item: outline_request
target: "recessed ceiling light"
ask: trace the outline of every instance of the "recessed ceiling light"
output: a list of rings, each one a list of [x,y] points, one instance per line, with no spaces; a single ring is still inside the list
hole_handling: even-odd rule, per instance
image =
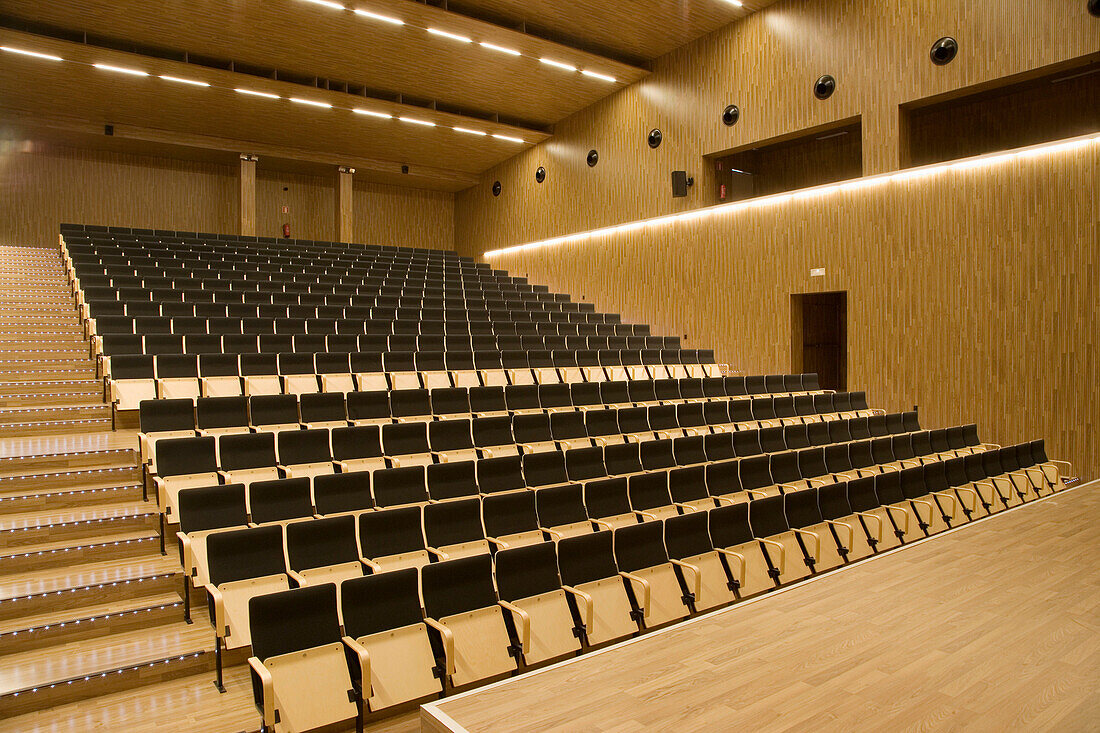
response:
[[[211,84],[201,81],[193,80],[182,78],[166,75],[160,75],[159,78],[164,80],[202,87],[209,87]]]
[[[435,122],[413,118],[401,116],[398,120],[405,122],[425,126],[429,126],[433,127],[437,125]]]
[[[359,9],[354,9],[353,12],[358,15],[364,17],[400,26],[404,25],[404,21],[398,18],[393,17]]]
[[[328,103],[305,99],[299,98],[289,98],[289,101],[300,104],[322,108],[331,108],[332,105]]]
[[[728,3],[734,5],[734,6],[739,8],[743,7],[743,2],[740,0],[724,0]]]
[[[487,136],[488,133],[481,131],[460,127],[453,127],[454,130],[463,133],[475,135],[480,136]]]
[[[6,46],[0,46],[0,50],[21,55],[47,60],[62,61],[62,58],[54,55],[47,54]]]
[[[357,114],[379,118],[386,119],[392,119],[392,115],[386,113],[363,109],[361,108],[356,108],[351,111]]]
[[[92,65],[98,69],[138,76],[149,76],[148,72],[132,69],[97,63]]]
[[[538,60],[542,63],[556,67],[565,70],[574,72],[578,69],[572,65],[545,58],[541,58]]]
[[[344,6],[338,3],[334,2],[330,0],[303,0],[306,2],[327,7],[332,9],[339,10],[347,10]]]
[[[248,95],[273,99],[280,99],[279,95],[265,92],[257,91],[241,88],[235,88],[236,92]]]
[[[583,70],[581,73],[586,76],[587,76],[605,81],[614,83],[616,81],[615,77],[595,72],[588,70]]]
[[[502,140],[519,143],[524,143],[524,140],[520,138],[498,134],[493,134],[492,137]]]
[[[519,51],[512,49],[485,42],[480,42],[479,46],[495,51],[515,56],[520,56],[521,54]]]
[[[472,43],[472,39],[464,36],[433,28],[426,28],[427,32],[434,35],[443,37],[463,43]]]

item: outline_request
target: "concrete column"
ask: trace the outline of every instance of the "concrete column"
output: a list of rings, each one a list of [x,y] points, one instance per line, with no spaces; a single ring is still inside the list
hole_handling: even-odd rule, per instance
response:
[[[337,170],[335,186],[335,241],[344,242],[351,242],[353,238],[354,219],[353,204],[353,176],[355,172],[354,168],[339,166]]]
[[[240,154],[239,183],[239,214],[240,218],[239,235],[244,236],[256,236],[256,164],[259,157],[249,154]]]

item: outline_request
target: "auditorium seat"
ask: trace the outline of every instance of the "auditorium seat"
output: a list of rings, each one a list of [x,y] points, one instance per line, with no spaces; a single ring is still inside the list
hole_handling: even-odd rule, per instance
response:
[[[155,473],[153,480],[157,493],[159,506],[165,521],[171,524],[178,523],[177,500],[180,489],[215,485],[221,483],[218,467],[215,438],[202,436],[159,440],[155,447],[153,469]]]
[[[421,464],[407,466],[401,466],[375,471],[372,475],[372,488],[376,505],[380,508],[401,506],[415,504],[426,504],[429,500],[426,487],[425,466]]]
[[[139,354],[121,354],[110,358],[110,375],[108,381],[108,392],[110,400],[119,411],[138,410],[141,401],[157,399],[157,391],[153,357]]]
[[[589,534],[561,539],[557,544],[559,568],[564,590],[570,594],[574,617],[584,630],[586,646],[601,646],[633,635],[638,632],[639,626],[616,562],[613,549],[613,532],[601,531]]]
[[[616,563],[621,574],[626,580],[636,616],[645,629],[653,629],[686,617],[692,612],[691,604],[694,598],[682,585],[676,568],[670,561],[664,543],[664,523],[658,520],[638,525],[621,527],[614,531],[614,550]]]
[[[692,596],[694,611],[701,612],[734,602],[736,585],[720,552],[714,548],[708,529],[708,512],[691,512],[664,520],[664,540],[670,563],[679,568],[684,587]]]
[[[848,500],[848,487],[844,482],[824,486],[816,490],[817,494],[818,507],[822,520],[829,529],[838,548],[840,555],[848,562],[859,560],[874,553],[874,546],[862,520],[853,510]]]
[[[240,358],[240,370],[244,388],[244,394],[249,396],[266,395],[278,395],[283,393],[282,381],[278,372],[278,366],[277,355],[273,353],[260,353],[258,354],[242,354]]]
[[[428,564],[420,570],[426,622],[437,632],[448,681],[453,689],[511,674],[517,668],[513,645],[510,639],[493,582],[492,558],[486,554]]]
[[[176,399],[185,398],[194,402],[201,393],[201,387],[199,381],[197,356],[193,355],[181,354],[177,355],[164,355],[156,357],[157,391],[157,398],[162,399]]]
[[[626,477],[630,508],[648,521],[665,520],[679,515],[681,509],[672,499],[668,484],[668,473],[663,471],[640,473]],[[693,510],[685,505],[686,512]]]
[[[196,423],[194,407],[189,399],[159,399],[155,400],[143,400],[139,405],[139,454],[142,465],[153,463],[155,445],[158,440],[175,438],[192,437],[196,435]]]
[[[255,481],[273,480],[281,477],[275,453],[275,432],[261,432],[260,433],[223,435],[218,438],[218,473],[224,483],[243,483],[247,485]]]
[[[484,496],[481,501],[482,520],[487,540],[498,550],[524,546],[544,541],[544,531],[540,528],[536,504],[536,491],[515,491]]]
[[[735,583],[738,597],[743,599],[774,588],[777,581],[772,572],[761,544],[755,537],[749,519],[749,503],[741,503],[718,507],[707,512],[709,532],[713,546],[723,558]]]
[[[309,427],[319,429],[331,429],[347,427],[349,423],[347,413],[345,393],[304,393],[299,396],[299,410],[301,423]]]
[[[350,427],[337,427],[331,431],[332,458],[342,472],[373,471],[388,467],[388,463],[382,451],[379,425],[359,425]]]
[[[414,568],[403,568],[345,581],[341,590],[341,606],[345,635],[363,649],[369,661],[369,670],[361,671],[359,679],[361,694],[369,710],[374,713],[399,705],[436,696],[442,692],[442,669],[438,668],[422,608],[418,570]]]
[[[558,571],[556,545],[551,542],[539,542],[531,545],[500,550],[495,557],[495,578],[501,605],[508,613],[509,627],[514,639],[522,651],[522,661],[526,668],[574,655],[581,650],[581,629],[574,619]]]
[[[287,524],[313,518],[315,514],[310,482],[308,478],[280,478],[259,480],[245,485],[250,517],[252,525],[273,524]]]
[[[201,588],[209,582],[206,540],[211,534],[222,530],[245,528],[248,524],[248,511],[244,484],[227,484],[181,489],[178,498],[178,520],[179,528],[176,534],[180,560],[185,576],[184,586],[187,618],[190,619],[189,588],[194,587]]]
[[[230,397],[242,395],[243,389],[240,374],[239,358],[235,353],[199,354],[199,377],[202,397]]]
[[[330,474],[334,472],[334,467],[330,444],[330,430],[321,428],[292,431],[284,431],[277,434],[276,442],[278,463],[286,477],[292,478],[305,477],[309,478],[323,474]]]
[[[874,479],[874,487],[877,500],[903,543],[907,543],[926,536],[925,529],[913,506],[907,501],[901,487],[901,477],[899,472],[892,471],[876,475]]]
[[[200,397],[196,402],[196,427],[199,435],[215,437],[225,434],[238,434],[251,432],[249,424],[248,411],[248,398],[241,396],[228,396],[226,397]]]
[[[849,545],[843,542],[851,542],[851,538],[846,535],[841,539],[839,534],[833,531],[836,526],[827,523],[821,512],[820,505],[819,488],[809,488],[785,493],[783,497],[783,510],[788,525],[797,535],[797,539],[805,556],[813,561],[812,568],[815,573],[826,571],[842,565],[849,551]]]
[[[365,563],[376,573],[405,568],[421,568],[430,561],[423,532],[422,510],[420,506],[411,506],[361,513],[358,519],[358,525],[361,555]]]
[[[339,596],[341,584],[348,579],[364,576],[364,565],[361,560],[356,534],[356,517],[346,514],[308,521],[287,524],[285,530],[285,541],[289,575],[301,586],[312,585],[335,584]]]
[[[323,584],[254,597],[248,601],[248,617],[252,642],[252,655],[248,660],[253,682],[253,693],[267,730],[304,731],[344,723],[360,717],[358,693],[353,684],[345,651],[351,651],[348,657],[358,662],[354,646],[346,646],[341,637],[336,588],[333,584]],[[370,665],[364,653],[359,674],[369,674]]]

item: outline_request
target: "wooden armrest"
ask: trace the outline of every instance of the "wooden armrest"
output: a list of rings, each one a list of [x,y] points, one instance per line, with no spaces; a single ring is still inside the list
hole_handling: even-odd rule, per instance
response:
[[[447,675],[453,675],[456,669],[455,650],[454,652],[455,645],[453,633],[448,628],[432,618],[425,618],[426,624],[437,631],[441,637],[444,649],[445,667]]]
[[[494,545],[499,549],[509,549],[509,544],[505,541],[494,537],[486,536],[486,540]]]
[[[951,510],[952,514],[954,514],[958,501],[956,497],[946,492],[937,492],[933,491],[935,492],[931,492],[933,496],[945,499],[951,502]]]
[[[602,520],[598,519],[593,519],[592,522],[598,526],[609,531],[613,531],[612,525]]]
[[[900,512],[904,519],[904,524],[901,531],[904,533],[908,532],[909,524],[909,513],[900,508],[889,505],[884,505],[884,507],[888,512]]]
[[[819,488],[821,487],[830,485],[830,483],[824,479],[820,478],[812,478],[807,480],[812,488],[813,487]]]
[[[637,510],[635,513],[641,516],[647,518],[652,521],[657,521],[657,516],[651,512],[643,510]]]
[[[195,574],[195,569],[191,560],[191,538],[181,531],[177,531],[176,536],[180,544],[181,565],[185,573],[192,578]]]
[[[793,531],[797,534],[812,539],[813,541],[814,548],[811,554],[812,557],[815,562],[820,559],[821,538],[816,532],[812,532],[807,530],[792,528]]]
[[[1065,466],[1068,472],[1072,470],[1072,464],[1067,461],[1055,459],[1048,459],[1048,463]]]
[[[387,457],[391,464],[391,467],[402,467],[402,465],[399,457]]]
[[[213,584],[205,584],[205,589],[209,595],[214,609],[214,627],[216,636],[223,639],[229,635],[229,630],[225,620],[225,608],[224,599],[220,591]]]
[[[681,567],[686,571],[690,571],[693,577],[694,595],[697,600],[701,592],[701,572],[699,567],[676,559],[670,559],[670,561],[673,565]]]
[[[481,448],[482,455],[486,458],[492,458],[497,457],[493,449],[494,448]]]
[[[581,611],[584,626],[586,631],[591,631],[594,619],[594,602],[592,597],[587,593],[571,586],[562,584],[562,589],[576,597],[578,601],[583,602],[584,607]]]
[[[369,653],[364,646],[354,639],[348,636],[343,636],[342,640],[346,647],[354,652],[359,662],[360,670],[361,690],[361,699],[365,701],[369,699],[372,695],[371,663]]]
[[[248,664],[260,680],[262,688],[262,714],[265,727],[273,728],[276,723],[276,713],[275,709],[273,679],[270,673],[259,659],[253,656],[248,658]]]
[[[549,535],[553,541],[560,541],[563,537],[562,533],[555,530],[546,528],[540,527],[541,530]]]
[[[308,580],[298,572],[292,569],[288,569],[287,574],[301,587],[309,585]]]
[[[628,580],[641,586],[643,595],[642,606],[643,617],[647,617],[650,611],[651,589],[649,582],[645,579],[632,573],[620,571],[619,575]]]
[[[370,569],[372,573],[379,573],[383,571],[382,566],[370,559],[364,557],[360,557],[360,562]]]
[[[773,546],[778,549],[780,554],[778,571],[781,575],[785,569],[785,562],[786,554],[785,547],[783,544],[773,540],[767,539],[758,540],[762,543]]]
[[[686,504],[675,502],[672,504],[685,512],[695,512],[698,510],[694,507]]]
[[[528,652],[530,648],[531,622],[529,614],[523,609],[507,601],[498,601],[501,606],[512,613],[514,617],[518,619],[520,626],[520,636],[522,648],[524,653]]]
[[[430,546],[425,548],[431,553],[437,556],[441,560],[446,560],[450,559],[449,555],[445,552],[437,548],[431,547]]]
[[[850,524],[831,520],[825,520],[826,523],[834,527],[841,527],[847,530],[848,534],[848,542],[844,545],[845,549],[851,549],[854,544],[854,529]]]
[[[761,490],[755,489],[745,489],[746,493],[753,499],[761,498],[765,498],[769,495],[767,493]]]
[[[720,506],[731,506],[738,503],[727,497],[723,496],[718,496],[720,497],[715,497],[717,501]]]
[[[729,558],[737,559],[739,565],[738,582],[740,587],[744,587],[746,576],[746,562],[745,558],[742,554],[723,548],[716,548],[716,551]]]

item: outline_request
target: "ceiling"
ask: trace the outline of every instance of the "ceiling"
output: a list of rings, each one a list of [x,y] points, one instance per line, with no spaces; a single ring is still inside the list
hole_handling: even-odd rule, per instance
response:
[[[103,137],[104,125],[113,125],[115,141],[131,140],[143,150],[163,145],[166,156],[235,159],[238,153],[255,153],[264,161],[302,161],[314,166],[350,165],[372,180],[455,191],[473,185],[480,173],[548,137],[555,122],[647,76],[647,61],[750,12],[724,1],[617,3],[571,0],[429,0],[431,4],[406,0],[169,0],[165,2],[53,0],[0,0],[0,45],[55,57],[63,61],[0,52],[0,119],[11,130],[51,130],[52,140]],[[95,63],[141,71],[142,77],[95,67]],[[300,98],[330,107],[293,103]],[[422,126],[399,118],[435,123]],[[242,94],[242,88],[267,96]]]

